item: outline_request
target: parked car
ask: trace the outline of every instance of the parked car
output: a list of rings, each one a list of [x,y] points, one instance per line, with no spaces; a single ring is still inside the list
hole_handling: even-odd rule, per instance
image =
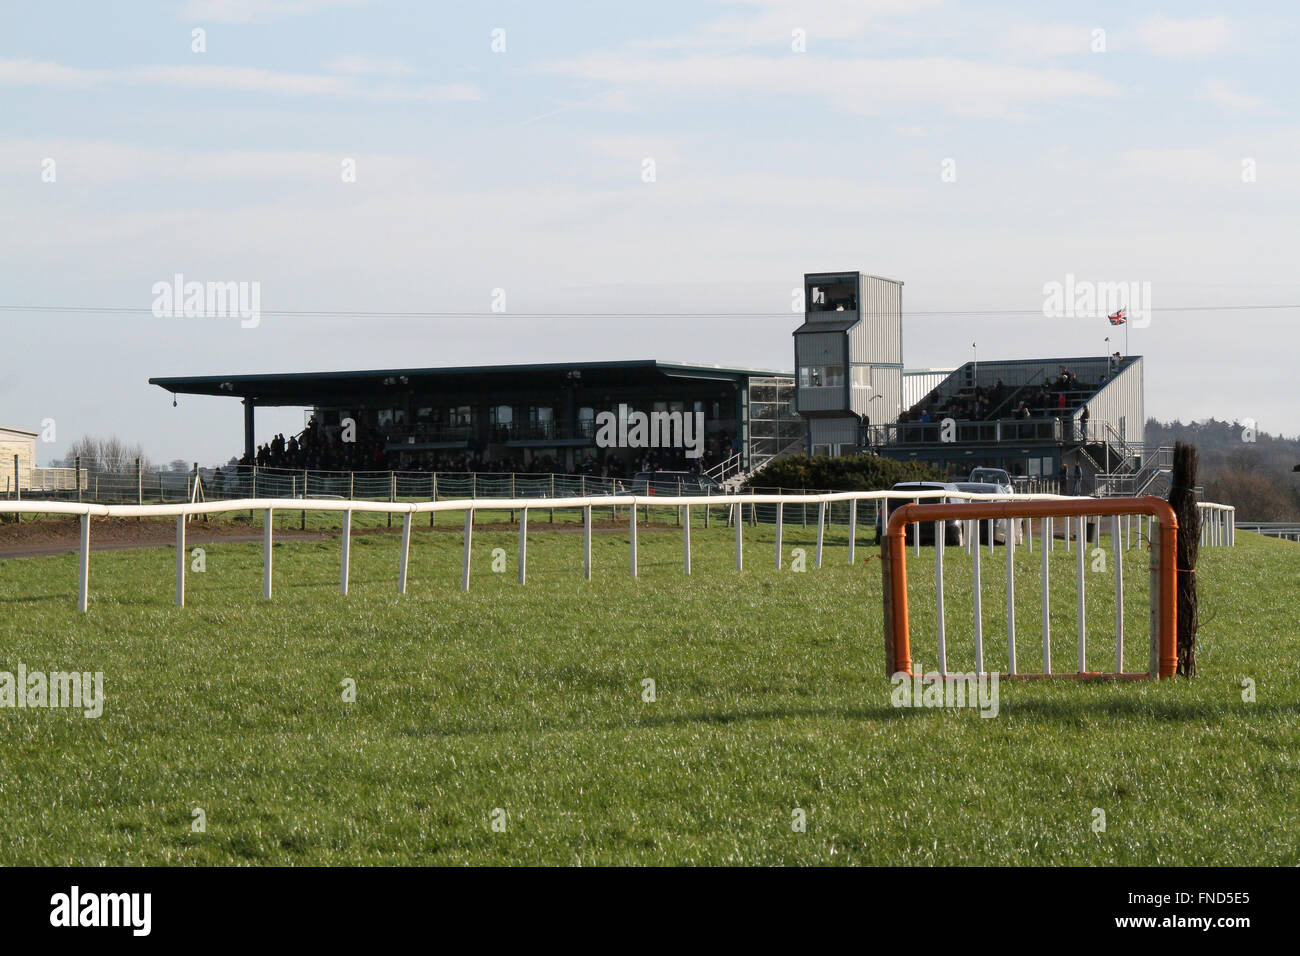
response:
[[[1006,544],[1009,526],[1016,546],[1023,543],[1023,532],[1020,521],[1011,519],[989,519],[978,522],[977,543],[988,543],[990,527],[992,525],[993,540],[997,543]],[[986,494],[999,495],[1009,493],[1010,489],[999,484],[988,482],[969,482],[955,482],[957,490],[973,494]]]
[[[1007,493],[1012,493],[1013,489],[1012,479],[1006,470],[998,468],[986,467],[976,467],[970,474],[967,481],[973,483],[985,483],[998,485]]]
[[[876,544],[880,543],[884,527],[895,509],[903,505],[912,503],[911,493],[919,491],[950,491],[959,490],[955,484],[950,482],[931,482],[920,481],[897,483],[889,490],[900,493],[897,498],[891,497],[884,500],[884,506],[878,513],[876,524]],[[963,545],[963,526],[960,520],[945,521],[944,536],[945,545]],[[935,534],[934,522],[922,522],[918,524],[920,543],[925,544],[934,544]],[[921,504],[932,503],[957,503],[961,499],[932,497],[919,499]],[[908,532],[908,542],[912,540],[912,532]]]
[[[689,495],[724,494],[723,489],[717,481],[706,475],[682,471],[658,471],[637,473],[626,486],[627,492],[637,495],[664,495],[668,496]]]

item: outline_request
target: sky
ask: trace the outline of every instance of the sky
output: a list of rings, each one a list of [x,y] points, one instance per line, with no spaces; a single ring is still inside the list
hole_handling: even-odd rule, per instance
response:
[[[1265,432],[1300,434],[1298,307],[1293,278],[1300,217],[1300,105],[1294,49],[1300,9],[1281,3],[948,3],[925,0],[718,0],[714,2],[365,2],[361,0],[199,0],[110,4],[48,0],[0,10],[0,424],[42,430],[41,465],[85,434],[139,441],[153,459],[222,463],[242,450],[242,412],[237,400],[170,395],[146,381],[160,376],[648,358],[791,369],[794,294],[805,272],[858,270],[903,281],[905,366],[944,367],[999,358],[1099,355],[1117,349],[1145,356],[1147,415],[1163,419],[1252,419]],[[1123,334],[1099,315],[1044,315],[1047,287],[1070,276],[1082,283],[1131,283],[1150,313]],[[257,321],[159,307],[157,287],[183,281],[242,283],[260,295]],[[302,409],[261,409],[256,439],[302,430]]]

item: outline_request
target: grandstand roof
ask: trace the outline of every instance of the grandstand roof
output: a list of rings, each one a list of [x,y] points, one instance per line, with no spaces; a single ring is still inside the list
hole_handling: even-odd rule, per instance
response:
[[[549,387],[564,383],[569,372],[581,372],[583,384],[621,384],[663,377],[739,381],[750,377],[791,376],[789,371],[652,360],[616,361],[358,370],[163,377],[151,377],[148,382],[173,393],[251,398],[259,405],[314,405],[326,397],[334,399],[347,392],[372,392],[378,386],[400,384],[386,379],[406,380],[399,383],[414,388],[445,389],[507,382],[513,387]]]

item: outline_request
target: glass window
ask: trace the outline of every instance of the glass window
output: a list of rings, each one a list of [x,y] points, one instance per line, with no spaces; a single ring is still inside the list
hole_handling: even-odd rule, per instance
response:
[[[844,383],[844,366],[838,365],[812,366],[804,366],[800,368],[800,387],[842,387]]]

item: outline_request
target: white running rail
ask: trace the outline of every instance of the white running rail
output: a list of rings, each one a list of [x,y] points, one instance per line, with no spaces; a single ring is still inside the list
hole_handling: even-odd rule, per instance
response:
[[[630,571],[636,577],[638,508],[682,508],[684,573],[690,574],[690,511],[691,507],[734,506],[741,510],[760,504],[818,504],[817,553],[820,558],[826,529],[825,508],[835,502],[881,501],[917,502],[928,499],[983,501],[1073,500],[1066,496],[1046,494],[974,494],[947,490],[895,492],[891,491],[845,492],[808,495],[759,494],[706,496],[643,496],[625,495],[540,499],[458,499],[428,502],[394,502],[330,499],[247,499],[152,505],[117,505],[48,501],[12,501],[0,506],[5,513],[78,515],[80,520],[78,608],[88,610],[91,519],[95,517],[176,518],[176,604],[184,607],[186,563],[186,522],[190,516],[254,510],[263,513],[264,551],[263,597],[272,597],[273,513],[278,510],[342,513],[340,593],[348,594],[352,514],[360,512],[403,515],[398,574],[398,592],[406,591],[412,519],[417,513],[462,512],[464,516],[462,590],[470,590],[470,559],[474,511],[520,511],[519,581],[525,584],[527,511],[532,510],[579,509],[583,512],[584,574],[589,581],[592,575],[592,508],[627,507],[630,533]],[[1211,511],[1216,517],[1202,523],[1204,544],[1234,544],[1234,507],[1201,502],[1202,516]],[[848,560],[855,562],[857,508],[850,508]],[[743,520],[735,520],[736,568],[743,571]],[[782,539],[778,523],[776,541],[778,563]],[[914,536],[915,549],[920,552],[919,534]]]

